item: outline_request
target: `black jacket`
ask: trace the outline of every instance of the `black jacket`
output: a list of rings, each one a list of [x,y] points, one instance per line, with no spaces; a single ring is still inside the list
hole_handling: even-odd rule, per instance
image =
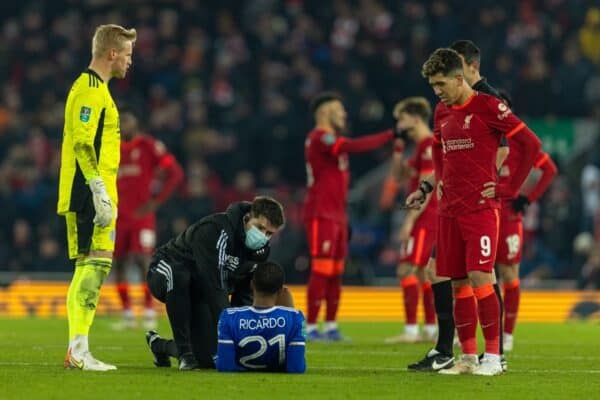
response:
[[[481,79],[473,85],[473,89],[479,92],[485,93],[491,95],[500,99],[503,99],[499,91],[488,83],[486,78],[482,77],[482,79]]]
[[[244,293],[245,300],[241,303],[237,300],[231,302],[235,305],[245,304],[252,301],[249,283],[256,262],[266,260],[270,251],[269,244],[254,252],[245,246],[244,216],[250,212],[251,203],[247,202],[232,203],[224,213],[216,213],[205,217],[190,226],[182,233],[157,249],[157,256],[165,258],[176,264],[192,268],[192,273],[203,279],[209,279],[209,284],[230,294],[236,299]]]

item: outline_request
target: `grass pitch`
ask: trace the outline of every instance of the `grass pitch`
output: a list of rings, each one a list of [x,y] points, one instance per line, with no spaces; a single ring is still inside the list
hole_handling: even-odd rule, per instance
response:
[[[600,332],[599,323],[537,324],[520,324],[517,328],[514,352],[508,354],[509,372],[500,377],[452,376],[407,372],[406,365],[422,357],[430,346],[426,344],[412,345],[384,345],[382,339],[400,332],[400,324],[384,323],[344,323],[341,329],[353,340],[343,343],[311,343],[307,345],[307,373],[303,375],[253,373],[222,374],[212,371],[179,372],[176,368],[160,369],[153,367],[142,329],[115,333],[110,327],[114,319],[98,318],[93,328],[90,343],[94,354],[98,359],[118,365],[118,371],[95,373],[61,369],[66,349],[67,325],[65,320],[51,319],[0,320],[0,399],[100,399],[105,400],[128,399],[269,399],[440,399],[589,399],[600,398],[600,356],[597,345]],[[170,335],[167,323],[163,319],[159,330],[165,337]]]

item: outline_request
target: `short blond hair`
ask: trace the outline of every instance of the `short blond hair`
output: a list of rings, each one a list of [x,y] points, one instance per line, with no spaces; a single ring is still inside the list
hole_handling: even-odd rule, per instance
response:
[[[410,115],[417,116],[421,117],[424,122],[428,122],[431,116],[431,106],[428,100],[424,97],[409,97],[400,101],[395,105],[394,109],[393,114],[395,118],[399,118],[401,113],[406,113]]]
[[[92,57],[99,57],[106,53],[109,49],[114,48],[120,51],[124,48],[124,43],[128,41],[134,43],[137,37],[137,33],[134,28],[128,29],[116,24],[108,24],[104,25],[101,25],[96,28],[92,41]]]

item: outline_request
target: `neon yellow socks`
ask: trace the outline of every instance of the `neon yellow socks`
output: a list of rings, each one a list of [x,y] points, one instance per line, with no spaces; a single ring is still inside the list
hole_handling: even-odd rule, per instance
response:
[[[87,336],[93,321],[98,303],[100,293],[100,289],[111,268],[112,262],[111,258],[86,258],[77,260],[75,264],[75,271],[67,295],[67,309],[69,328],[69,340],[72,341],[76,335]]]

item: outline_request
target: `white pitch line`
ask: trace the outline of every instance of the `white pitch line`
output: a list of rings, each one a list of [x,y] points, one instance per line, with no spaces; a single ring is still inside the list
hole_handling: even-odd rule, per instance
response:
[[[45,345],[41,346],[39,345],[38,345],[30,347],[34,350],[54,349],[57,348],[65,348],[65,349],[69,346],[63,345]],[[93,346],[94,351],[95,350],[122,350],[125,348],[122,346]]]
[[[580,361],[595,361],[600,360],[600,356],[575,356],[545,355],[545,356],[526,354],[517,354],[507,353],[507,358],[509,361],[513,359],[526,359],[530,360],[553,359]],[[335,355],[341,355],[350,357],[359,355],[370,356],[368,355],[377,356],[401,356],[418,354],[420,355],[425,353],[421,351],[404,351],[391,352],[381,351],[357,351],[339,352]],[[310,349],[306,353],[313,354],[324,354],[331,355],[331,351],[325,351]]]
[[[513,369],[509,368],[508,374],[514,373],[519,374],[556,374],[560,375],[581,374],[600,374],[600,370],[587,370],[579,369],[575,370],[563,369]],[[371,368],[367,367],[350,367],[328,366],[312,367],[308,365],[306,370],[329,371],[353,371],[376,372],[382,371],[395,372],[409,372],[406,368],[384,367]],[[417,372],[410,372],[411,374]]]
[[[312,366],[308,365],[307,371],[344,371],[351,372],[355,371],[364,372],[402,372],[409,373],[406,368],[394,367],[379,367],[375,368],[367,367],[352,367],[330,366]],[[547,374],[562,375],[585,374],[600,374],[600,370],[596,370],[575,369],[571,370],[567,369],[509,369],[508,374]],[[0,362],[0,366],[16,366],[27,367],[31,366],[46,367],[54,367],[58,369],[62,369],[62,363],[53,363],[41,362],[37,363],[31,362]],[[116,366],[122,371],[130,368],[134,369],[147,367],[149,369],[156,369],[147,363],[142,364],[120,364]],[[416,372],[409,372],[412,374]]]

